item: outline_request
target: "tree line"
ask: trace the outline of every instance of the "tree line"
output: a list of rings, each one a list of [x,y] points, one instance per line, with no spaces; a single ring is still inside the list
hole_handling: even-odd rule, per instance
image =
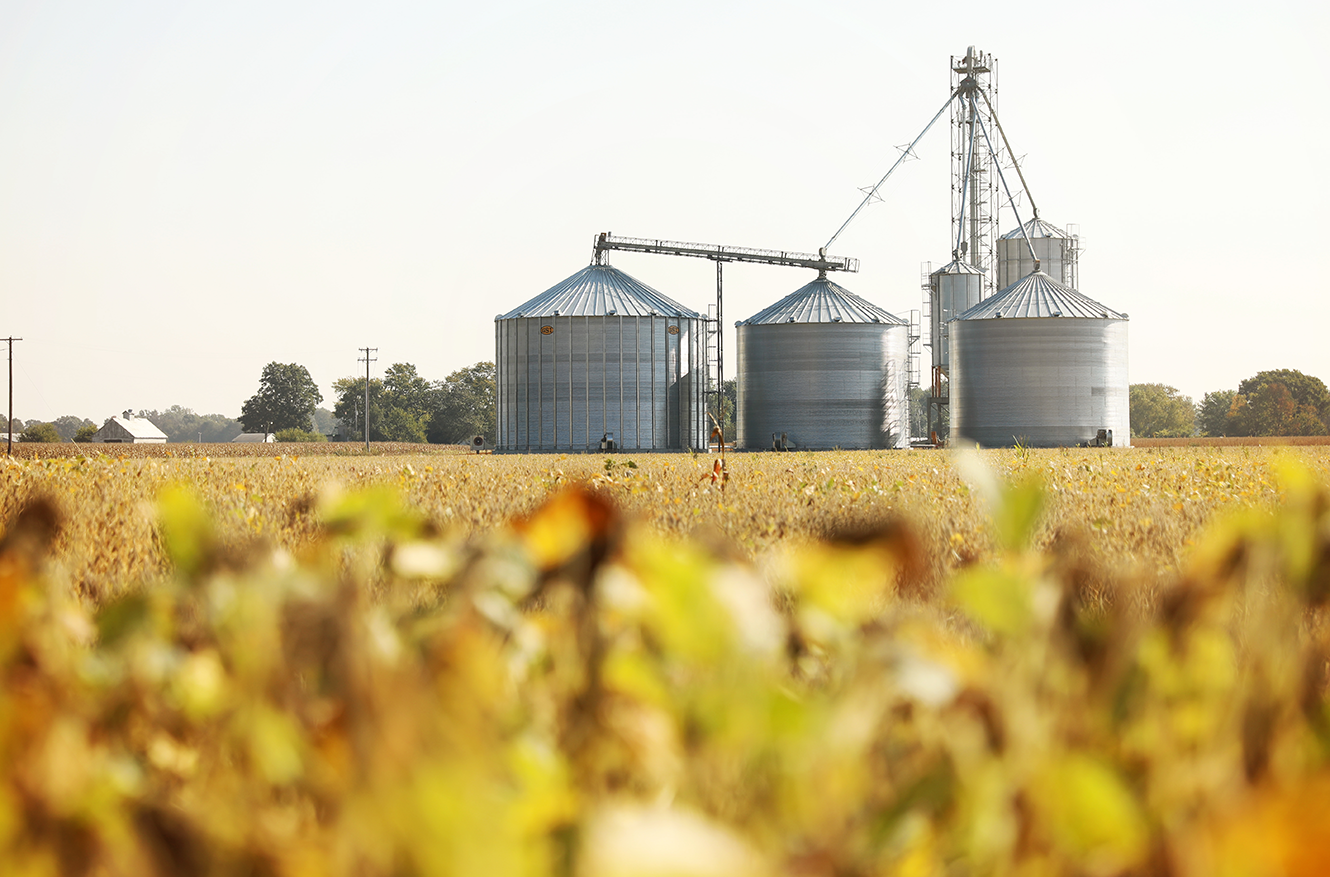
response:
[[[1291,369],[1278,369],[1261,372],[1239,383],[1237,388],[1207,392],[1199,404],[1173,387],[1159,383],[1131,384],[1130,389],[1130,423],[1133,437],[1245,436],[1313,436],[1330,434],[1330,391],[1320,379]]]
[[[178,404],[162,411],[144,409],[136,412],[166,434],[167,442],[229,442],[242,433],[274,433],[279,441],[355,441],[364,439],[365,377],[346,377],[334,383],[335,404],[332,410],[320,406],[324,396],[303,365],[272,362],[262,369],[259,390],[242,404],[239,418],[218,414],[200,415]],[[496,428],[494,363],[482,362],[455,371],[442,380],[427,381],[410,362],[390,365],[383,379],[371,378],[369,388],[369,440],[453,444],[470,443],[476,435],[492,444]],[[50,422],[13,419],[9,429],[20,442],[88,442],[100,427],[91,420],[67,414]]]
[[[368,390],[369,440],[374,441],[422,442],[440,444],[468,444],[477,436],[492,444],[496,435],[495,365],[490,362],[480,362],[452,373],[442,380],[431,381],[419,375],[415,366],[409,363],[395,363],[386,370],[383,379],[370,378]],[[347,440],[362,440],[365,434],[366,378],[348,376],[333,383],[336,400],[333,410]]]
[[[398,362],[388,367],[382,379],[370,378],[367,394],[365,377],[347,377],[334,382],[333,432],[313,433],[316,410],[324,397],[303,365],[272,362],[264,367],[258,392],[243,404],[239,422],[248,432],[272,432],[298,440],[297,433],[346,441],[363,440],[368,417],[368,439],[374,441],[452,444],[470,443],[477,435],[492,444],[496,428],[495,393],[495,365],[484,361],[456,371],[441,380],[431,381],[420,375],[414,364]]]
[[[1132,437],[1330,435],[1330,391],[1320,379],[1288,368],[1258,372],[1235,388],[1208,392],[1199,403],[1162,382],[1133,384],[1128,388]],[[274,432],[283,440],[363,440],[365,422],[365,377],[346,377],[334,382],[335,404],[331,411],[318,405],[324,397],[303,365],[271,362],[264,368],[258,392],[244,403],[238,419],[218,414],[200,415],[178,404],[163,411],[142,410],[137,413],[159,428],[170,442],[228,442],[241,432]],[[421,376],[412,363],[395,363],[369,383],[369,440],[465,445],[478,435],[491,444],[496,434],[495,364],[481,361],[433,382]],[[49,422],[13,420],[9,429],[21,441],[89,441],[98,428],[92,420],[66,415]],[[911,389],[912,434],[921,436],[926,429],[926,390]],[[734,381],[727,383],[722,410],[727,439],[733,437]]]
[[[243,430],[240,423],[234,418],[219,414],[198,415],[191,409],[178,405],[174,405],[165,410],[141,409],[135,413],[135,417],[147,419],[165,434],[168,442],[229,442]],[[90,442],[100,426],[90,419],[67,415],[48,421],[14,419],[11,428],[18,441],[35,442]],[[330,423],[332,418],[331,412],[325,412]],[[112,419],[106,418],[103,425]]]

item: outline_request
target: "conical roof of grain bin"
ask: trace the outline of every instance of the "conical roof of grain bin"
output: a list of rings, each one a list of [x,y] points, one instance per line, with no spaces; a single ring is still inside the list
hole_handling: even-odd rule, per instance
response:
[[[632,276],[610,265],[594,264],[584,268],[509,312],[497,316],[499,320],[552,316],[677,316],[697,319],[700,315]]]
[[[738,371],[737,446],[748,448],[769,448],[784,435],[787,446],[802,448],[876,448],[909,447],[908,384],[908,323],[853,293],[823,275],[746,320],[736,323]]]
[[[1101,430],[1111,432],[1113,444],[1127,447],[1130,442],[1127,359],[1127,315],[1111,309],[1041,272],[1032,273],[961,314],[950,323],[950,441],[993,447],[1056,447],[1095,444]]]
[[[498,418],[498,451],[601,450],[610,441],[614,450],[655,450],[705,448],[708,434],[705,422],[705,321],[698,313],[614,266],[593,263],[513,309],[496,317],[496,387]]]

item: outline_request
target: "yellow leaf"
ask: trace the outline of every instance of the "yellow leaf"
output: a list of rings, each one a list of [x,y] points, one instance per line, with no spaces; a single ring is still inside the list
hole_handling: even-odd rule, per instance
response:
[[[1048,762],[1036,779],[1032,789],[1039,814],[1047,826],[1053,842],[1068,856],[1081,864],[1086,872],[1112,874],[1130,870],[1137,866],[1148,852],[1149,834],[1147,825],[1134,796],[1120,776],[1108,765],[1087,755],[1074,753]]]
[[[1033,603],[1030,584],[1010,571],[986,568],[973,567],[958,574],[952,586],[952,597],[966,614],[995,633],[1011,637],[1019,636],[1027,630],[1033,617]]]

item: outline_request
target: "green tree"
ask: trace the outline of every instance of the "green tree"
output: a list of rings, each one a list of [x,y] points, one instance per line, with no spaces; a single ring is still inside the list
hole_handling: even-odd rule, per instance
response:
[[[166,434],[168,442],[228,442],[245,430],[238,420],[220,414],[198,415],[191,409],[178,405],[174,405],[164,411],[144,410],[138,412],[138,416],[147,418]]]
[[[455,371],[444,380],[434,383],[433,409],[428,420],[427,440],[433,443],[454,444],[469,443],[474,436],[480,435],[491,442],[495,439],[497,419],[495,389],[495,365],[491,362],[480,362],[471,366]]]
[[[316,408],[313,417],[315,431],[326,436],[332,435],[336,433],[339,425],[335,415],[332,411],[327,408],[321,406]]]
[[[51,424],[56,430],[62,441],[72,441],[79,430],[84,427],[94,423],[90,420],[70,415],[65,415],[55,419]]]
[[[333,412],[341,427],[339,434],[342,441],[362,441],[364,437],[365,378],[347,377],[333,383],[336,400]],[[371,379],[369,385],[369,420],[371,441],[385,441],[382,429],[384,420],[382,403],[383,385],[379,379]]]
[[[277,442],[298,442],[302,443],[325,442],[327,441],[326,437],[321,433],[296,429],[294,428],[289,428],[277,432],[274,436]]]
[[[1129,414],[1132,437],[1184,437],[1194,434],[1196,409],[1190,397],[1180,394],[1176,388],[1159,383],[1145,383],[1129,385]]]
[[[19,442],[43,442],[58,443],[64,441],[53,424],[37,422],[27,426],[19,436]]]
[[[383,431],[390,441],[415,442],[426,442],[428,424],[432,415],[435,392],[429,381],[419,375],[415,366],[409,363],[395,363],[386,370],[383,383],[384,395],[384,418]]]
[[[90,443],[99,428],[94,424],[90,423],[79,428],[71,440],[77,443]]]
[[[384,440],[398,442],[423,443],[427,441],[426,424],[406,409],[391,405],[384,405],[381,431]]]
[[[1202,401],[1197,407],[1196,424],[1201,435],[1215,437],[1230,435],[1229,413],[1232,408],[1236,391],[1232,390],[1219,390],[1206,393]]]
[[[1330,431],[1330,391],[1320,379],[1288,368],[1261,372],[1239,384],[1230,413],[1231,435],[1323,435]]]
[[[719,421],[726,442],[735,442],[737,435],[737,380],[732,379],[723,381],[718,410],[716,396],[708,395],[707,402],[707,412]],[[706,425],[709,436],[713,425],[709,416]]]
[[[416,367],[409,363],[395,363],[387,369],[383,380],[370,379],[370,441],[425,442],[428,423],[434,407],[434,391],[429,382],[418,374]],[[334,383],[337,400],[333,413],[341,425],[340,439],[356,441],[363,439],[365,379],[347,377]]]
[[[285,364],[271,362],[263,368],[259,391],[243,404],[239,421],[246,432],[265,432],[293,428],[307,430],[311,427],[314,410],[323,397],[304,366],[295,363]]]

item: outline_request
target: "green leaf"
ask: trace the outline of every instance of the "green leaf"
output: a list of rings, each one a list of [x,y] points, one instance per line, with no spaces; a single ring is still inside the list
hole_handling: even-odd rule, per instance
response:
[[[259,774],[268,782],[277,785],[283,785],[299,777],[302,771],[301,738],[291,719],[261,704],[250,714],[248,732],[249,753]]]
[[[185,577],[192,578],[201,570],[212,551],[215,541],[211,517],[201,501],[191,489],[181,485],[166,488],[158,498],[157,507],[159,530],[165,551],[173,564]]]
[[[1004,488],[1001,494],[1001,502],[995,521],[999,543],[1007,550],[1015,550],[1027,546],[1031,541],[1043,510],[1045,502],[1044,486],[1037,477],[1031,476],[1022,481]]]
[[[364,489],[343,493],[338,492],[330,493],[320,505],[321,517],[330,531],[336,534],[361,539],[393,538],[410,539],[418,537],[423,530],[423,522],[419,513],[404,504],[400,493],[387,485],[376,485]]]
[[[147,597],[139,592],[121,598],[103,607],[96,617],[99,642],[104,647],[111,647],[139,628],[148,620],[150,607]]]
[[[1007,570],[974,567],[964,571],[957,576],[952,587],[952,598],[966,614],[996,634],[1017,638],[1029,628],[1033,615],[1033,604],[1030,584],[1022,578]]]

